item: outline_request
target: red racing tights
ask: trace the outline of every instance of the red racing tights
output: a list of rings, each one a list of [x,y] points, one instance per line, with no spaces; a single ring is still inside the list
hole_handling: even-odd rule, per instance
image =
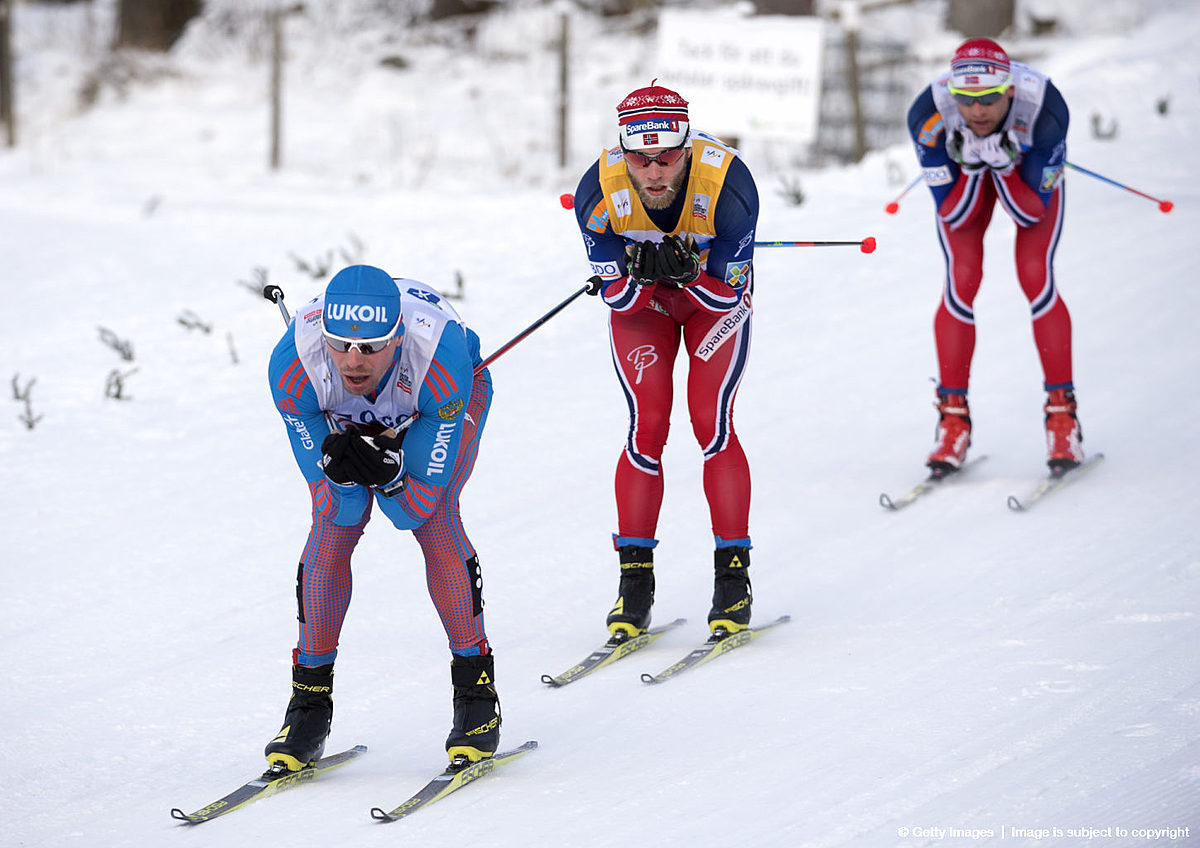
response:
[[[751,335],[748,294],[743,306],[729,315],[708,313],[695,306],[681,290],[660,286],[649,306],[632,313],[613,312],[610,316],[610,340],[614,364],[629,407],[630,421],[626,445],[618,461],[615,479],[619,537],[653,540],[665,489],[660,458],[667,440],[673,399],[673,365],[682,340],[688,354],[687,400],[693,432],[704,456],[703,487],[709,507],[713,536],[727,541],[747,539],[751,486],[748,463],[733,427],[733,402],[747,364]],[[712,339],[724,326],[723,341],[713,349]],[[731,316],[742,311],[742,319],[733,329]]]
[[[978,206],[962,226],[952,230],[945,221],[938,219],[938,231],[946,262],[946,283],[934,322],[939,371],[939,393],[966,394],[976,338],[973,304],[982,280],[983,240],[995,207],[996,191],[991,180],[982,180]],[[1034,340],[1041,361],[1046,389],[1072,387],[1072,353],[1071,320],[1066,305],[1058,295],[1053,272],[1053,260],[1062,227],[1062,187],[1053,193],[1044,215],[1031,226],[1017,227],[1014,250],[1018,281],[1030,305]]]

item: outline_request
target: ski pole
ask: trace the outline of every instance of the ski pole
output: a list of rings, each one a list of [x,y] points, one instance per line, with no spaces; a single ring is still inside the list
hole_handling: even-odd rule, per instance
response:
[[[598,293],[603,282],[599,276],[592,276],[587,283],[525,329],[518,334],[481,362],[475,369],[476,374],[501,356],[553,317],[582,294],[594,295]]]
[[[1161,200],[1143,192],[1075,164],[1071,162],[1067,161],[1066,166],[1104,182],[1155,202],[1162,213],[1169,213],[1173,208],[1173,202],[1166,200]]]
[[[859,246],[861,251],[868,254],[873,252],[876,248],[876,241],[874,237],[868,237],[858,241],[754,241],[754,247],[798,247],[821,246]]]
[[[754,247],[798,247],[821,246],[859,246],[862,253],[872,253],[876,247],[876,241],[872,236],[859,241],[754,241]],[[560,203],[563,208],[568,210],[574,208],[574,196],[569,193],[565,193],[560,196]],[[921,179],[920,175],[909,187],[910,190]],[[896,204],[888,204],[892,206]]]
[[[923,174],[918,174],[896,198],[885,206],[885,211],[889,214],[896,214],[899,208],[899,203],[902,198],[914,188],[922,180]]]

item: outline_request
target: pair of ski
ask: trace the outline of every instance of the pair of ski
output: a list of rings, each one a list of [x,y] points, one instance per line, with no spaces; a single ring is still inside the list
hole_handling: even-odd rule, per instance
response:
[[[686,623],[686,619],[680,618],[667,624],[632,637],[624,633],[617,633],[578,664],[556,676],[542,675],[542,682],[552,687],[559,688],[589,675],[651,644],[667,632]],[[785,615],[765,625],[731,633],[719,626],[705,642],[657,675],[641,674],[641,681],[650,684],[660,684],[688,670],[693,669],[748,643],[774,627],[790,621],[790,616]]]
[[[191,826],[228,814],[252,802],[314,779],[351,761],[367,751],[362,745],[327,756],[298,771],[289,771],[281,766],[275,766],[221,798],[192,813],[176,808],[171,809],[172,817]],[[379,822],[392,822],[408,816],[488,774],[497,768],[537,748],[537,741],[529,741],[520,746],[473,763],[460,756],[415,794],[393,809],[371,808],[370,815]],[[626,634],[615,635],[582,662],[558,676],[543,675],[542,682],[555,687],[561,687],[590,674],[652,643],[668,631],[687,623],[681,618],[631,638]],[[661,683],[752,641],[773,627],[790,621],[790,616],[785,615],[768,624],[731,633],[720,627],[701,645],[657,675],[643,674],[640,679],[649,684]]]
[[[1023,496],[1008,495],[1007,504],[1011,510],[1020,512],[1029,510],[1046,497],[1060,490],[1100,463],[1104,458],[1104,453],[1095,453],[1080,464],[1069,468],[1055,468],[1035,487]],[[905,508],[924,496],[959,478],[986,459],[986,454],[969,460],[956,470],[935,469],[921,482],[908,491],[894,499],[883,492],[879,498],[880,505],[889,510],[896,511]]]
[[[367,747],[359,745],[345,751],[324,757],[298,771],[288,771],[281,766],[273,766],[260,777],[250,781],[222,798],[192,813],[186,813],[177,807],[171,810],[172,817],[187,824],[195,825],[232,812],[251,802],[277,793],[285,789],[310,781],[351,761],[367,751]],[[395,808],[386,811],[377,807],[370,810],[371,817],[380,822],[397,821],[445,797],[537,747],[537,741],[529,741],[518,747],[472,763],[461,755],[455,758],[448,767],[415,794]]]

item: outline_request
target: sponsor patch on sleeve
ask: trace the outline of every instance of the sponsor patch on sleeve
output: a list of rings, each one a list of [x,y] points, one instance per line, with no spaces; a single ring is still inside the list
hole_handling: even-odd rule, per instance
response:
[[[742,263],[728,263],[726,268],[725,281],[727,284],[735,288],[742,288],[749,282],[750,274],[750,262]]]
[[[1043,168],[1039,188],[1039,192],[1046,193],[1054,190],[1062,179],[1063,171],[1063,167],[1060,165],[1056,166],[1050,166]]]
[[[924,182],[928,185],[933,186],[937,186],[949,184],[953,182],[953,178],[950,169],[946,166],[939,166],[935,167],[922,168]]]
[[[592,210],[590,214],[587,229],[599,233],[605,232],[608,226],[609,217],[606,203],[602,198]]]
[[[944,127],[944,123],[940,113],[936,112],[929,117],[923,125],[918,135],[918,143],[927,147],[935,147],[937,144],[937,140]]]
[[[590,263],[593,274],[600,276],[603,280],[614,280],[622,276],[622,270],[617,262],[605,262],[603,263],[594,262]]]

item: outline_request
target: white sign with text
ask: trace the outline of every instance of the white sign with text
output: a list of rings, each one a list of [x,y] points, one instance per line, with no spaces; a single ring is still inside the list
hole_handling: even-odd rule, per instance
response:
[[[779,16],[741,17],[663,10],[659,20],[657,71],[660,84],[678,91],[688,102],[693,126],[720,136],[779,138],[806,144],[816,140],[821,88],[822,24],[819,18]]]

